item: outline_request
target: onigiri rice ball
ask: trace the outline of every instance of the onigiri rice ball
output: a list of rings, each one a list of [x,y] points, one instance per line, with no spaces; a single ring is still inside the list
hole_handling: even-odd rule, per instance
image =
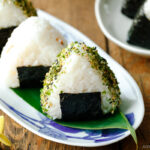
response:
[[[66,47],[67,42],[66,41],[62,35],[46,20],[38,17],[30,17],[20,24],[13,32],[11,36],[3,49],[1,56],[0,67],[0,71],[1,69],[0,75],[3,76],[3,79],[6,85],[9,87],[15,88],[20,86],[18,76],[17,67],[21,67],[40,66],[51,66],[54,61],[55,61],[56,57],[61,50],[62,48]]]
[[[50,118],[54,119],[71,120],[80,118],[82,120],[86,118],[89,119],[102,116],[109,113],[113,113],[119,105],[120,101],[120,91],[118,85],[117,79],[112,71],[109,67],[106,60],[99,55],[95,47],[89,47],[82,43],[75,42],[70,44],[67,48],[63,49],[61,53],[58,55],[57,59],[50,69],[50,70],[46,75],[44,82],[44,86],[41,92],[41,104],[43,112],[47,114]]]

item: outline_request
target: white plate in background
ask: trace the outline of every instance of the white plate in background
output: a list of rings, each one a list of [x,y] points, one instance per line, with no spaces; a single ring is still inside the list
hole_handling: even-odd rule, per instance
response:
[[[148,57],[150,57],[150,49],[148,49],[136,46],[129,44],[126,42],[127,38],[127,34],[132,24],[133,20],[131,19],[130,19],[121,13],[121,8],[124,0],[96,0],[95,3],[95,14],[99,25],[101,29],[108,39],[109,39],[118,45],[126,50],[136,54]]]

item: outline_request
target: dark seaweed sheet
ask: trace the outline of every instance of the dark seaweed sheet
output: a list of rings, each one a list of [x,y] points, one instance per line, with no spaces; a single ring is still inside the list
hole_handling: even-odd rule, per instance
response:
[[[4,28],[5,29],[0,29],[0,55],[2,51],[2,50],[6,43],[12,32],[16,27],[15,25],[14,27]]]
[[[136,15],[140,7],[144,2],[146,0],[124,0],[123,6],[122,7],[121,12],[128,17],[133,19]]]
[[[77,94],[65,93],[60,94],[60,103],[62,114],[62,120],[68,121],[83,120],[90,120],[100,118],[104,115],[102,115],[101,106],[101,93],[99,92],[94,92],[92,93],[81,93]]]
[[[20,82],[20,86],[21,88],[25,88],[42,87],[42,84],[44,83],[42,83],[45,77],[45,75],[49,70],[50,67],[38,66],[33,66],[31,67],[19,67],[17,68],[19,81]]]
[[[135,46],[140,46],[146,48],[148,48],[149,50],[150,46],[150,22],[145,15],[143,9],[141,9],[141,10],[134,20],[134,21],[128,33],[128,38],[127,42],[130,44],[137,45]]]

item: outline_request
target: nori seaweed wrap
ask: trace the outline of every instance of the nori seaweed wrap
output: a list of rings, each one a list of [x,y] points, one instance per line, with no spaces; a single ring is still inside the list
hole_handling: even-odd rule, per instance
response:
[[[135,46],[139,46],[150,49],[150,20],[146,14],[145,8],[148,1],[146,1],[142,8],[140,10],[133,22],[133,23],[128,33],[128,37],[127,42],[130,44],[137,45]]]
[[[21,1],[15,0],[1,0],[0,3],[0,8],[1,6],[0,13],[0,55],[2,50],[2,49],[6,43],[12,32],[18,25],[28,17],[33,16],[37,16],[36,11],[33,7],[31,2],[27,0],[19,0]]]
[[[70,44],[67,48],[63,49],[51,67],[49,72],[46,75],[44,82],[44,86],[41,92],[41,104],[43,112],[47,114],[49,118],[56,119],[60,119],[69,121],[72,120],[90,119],[99,118],[109,113],[113,113],[120,104],[120,92],[117,81],[114,74],[109,67],[105,59],[100,56],[97,51],[95,47],[89,47],[82,43],[75,42]]]
[[[18,77],[20,85],[21,88],[25,88],[42,87],[43,83],[42,81],[43,81],[46,74],[49,70],[50,67],[38,66],[30,66],[28,67],[17,67],[18,75]]]
[[[0,55],[1,53],[1,52],[6,43],[12,32],[16,27],[15,25],[14,27],[10,27],[5,29],[1,29],[0,32]]]
[[[141,7],[145,0],[124,0],[124,1],[121,11],[123,14],[132,19],[135,17],[140,7]]]
[[[62,114],[62,120],[68,121],[83,120],[90,120],[100,118],[103,116],[101,109],[101,93],[99,92],[94,92],[92,93],[80,93],[76,94],[68,93],[61,93],[60,96],[60,103]]]

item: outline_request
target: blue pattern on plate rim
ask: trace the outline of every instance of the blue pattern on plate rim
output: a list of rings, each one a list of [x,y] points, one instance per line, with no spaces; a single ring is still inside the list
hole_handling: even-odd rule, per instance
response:
[[[95,143],[97,143],[109,141],[120,137],[124,135],[127,130],[119,129],[115,129],[97,130],[87,130],[77,129],[66,127],[63,126],[58,124],[45,116],[41,113],[37,111],[37,115],[39,116],[40,120],[30,117],[20,112],[13,107],[11,106],[1,99],[0,100],[3,104],[4,104],[12,111],[17,115],[30,124],[35,127],[36,127],[38,132],[43,134],[57,139],[66,140],[76,139],[79,140],[85,140],[85,142],[91,141]],[[131,125],[133,125],[135,121],[134,114],[132,113],[128,113],[130,114],[126,114],[126,116],[129,121]]]

